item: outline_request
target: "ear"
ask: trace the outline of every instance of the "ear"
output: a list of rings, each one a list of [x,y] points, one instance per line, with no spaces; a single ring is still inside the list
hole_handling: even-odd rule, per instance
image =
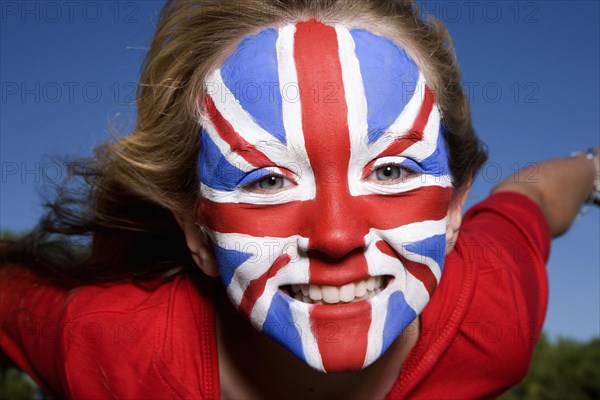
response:
[[[451,253],[458,238],[459,229],[462,222],[462,213],[464,205],[470,189],[470,184],[465,189],[454,193],[451,200],[448,211],[448,217],[446,233],[446,254]]]
[[[173,212],[174,217],[181,228],[186,238],[186,242],[194,261],[205,274],[212,277],[217,277],[220,275],[217,262],[216,261],[208,243],[208,239],[202,231],[196,221],[195,213],[181,214]]]

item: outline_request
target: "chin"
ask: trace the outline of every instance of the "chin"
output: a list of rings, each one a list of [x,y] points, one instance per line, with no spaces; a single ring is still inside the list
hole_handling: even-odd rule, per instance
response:
[[[360,278],[343,285],[328,285],[313,283],[295,284],[279,284],[273,279],[255,303],[251,312],[247,316],[254,327],[278,343],[307,365],[318,371],[328,373],[342,373],[362,370],[377,360],[402,333],[418,315],[407,302],[403,291],[407,286],[403,274],[397,277],[392,275],[369,276]]]

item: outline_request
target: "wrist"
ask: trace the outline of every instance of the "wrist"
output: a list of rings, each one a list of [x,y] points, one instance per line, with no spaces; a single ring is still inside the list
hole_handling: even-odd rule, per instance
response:
[[[600,160],[599,153],[600,147],[593,147],[583,152],[577,152],[571,153],[571,156],[574,157],[580,156],[584,157],[592,163],[594,171],[594,178],[593,187],[591,192],[586,202],[586,203],[600,205]]]

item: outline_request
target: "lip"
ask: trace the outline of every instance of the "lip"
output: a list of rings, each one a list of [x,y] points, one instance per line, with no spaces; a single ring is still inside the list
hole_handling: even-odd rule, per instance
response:
[[[310,307],[310,313],[312,318],[317,321],[317,325],[322,322],[329,323],[335,321],[339,321],[342,323],[358,323],[366,318],[371,318],[371,306],[367,300],[362,300],[357,302],[333,304],[331,305],[310,304],[298,301],[302,305]],[[324,327],[332,327],[329,325],[324,325]]]

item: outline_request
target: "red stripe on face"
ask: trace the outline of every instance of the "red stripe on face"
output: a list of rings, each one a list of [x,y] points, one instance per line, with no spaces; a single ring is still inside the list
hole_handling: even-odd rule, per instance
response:
[[[277,237],[284,238],[297,235],[311,239],[315,237],[315,230],[322,230],[318,234],[325,235],[331,230],[337,229],[341,240],[345,237],[338,231],[344,227],[356,231],[352,233],[354,242],[360,238],[359,248],[370,228],[385,230],[424,220],[438,220],[446,217],[448,204],[452,192],[451,188],[435,186],[424,186],[396,195],[370,195],[356,196],[346,200],[346,204],[326,203],[319,206],[317,200],[299,201],[273,205],[263,205],[213,202],[207,199],[202,199],[200,205],[200,219],[212,230],[222,233],[242,233],[258,237]],[[324,242],[324,253],[328,248]]]
[[[310,257],[309,272],[311,282],[326,282],[333,277],[337,279],[368,276],[368,266],[362,251],[352,258],[353,250],[364,248],[364,237],[370,227],[366,222],[365,209],[357,207],[357,198],[351,196],[348,184],[348,171],[351,147],[347,119],[347,108],[335,29],[312,20],[296,24],[294,52],[301,98],[302,124],[306,149],[315,175],[316,197],[313,201],[305,203],[304,214],[308,223],[307,236],[309,240],[309,253]],[[311,321],[324,367],[326,371],[355,370],[362,368],[366,354],[370,321],[370,304],[365,301],[333,308],[329,306],[311,308]],[[356,320],[349,318],[349,309],[364,308]],[[323,332],[331,328],[340,336],[337,341]],[[352,351],[347,350],[348,343],[353,343]],[[342,310],[339,314],[334,309]]]
[[[241,156],[250,164],[257,167],[274,166],[273,162],[253,145],[249,143],[235,131],[231,124],[220,114],[210,96],[205,96],[205,107],[211,122],[215,127],[221,139],[228,143],[232,150]]]
[[[367,301],[360,301],[353,303],[334,305],[313,305],[310,312],[311,328],[316,338],[325,371],[343,372],[362,369],[365,360],[368,342],[368,333],[371,322],[371,304]]]
[[[364,242],[363,238],[370,228],[365,222],[364,210],[356,207],[356,198],[351,197],[348,185],[348,170],[351,146],[347,121],[348,115],[336,34],[333,27],[312,20],[296,24],[294,54],[301,97],[302,124],[306,149],[315,175],[316,189],[316,199],[305,208],[305,215],[310,218],[308,231],[309,247],[313,254],[340,259],[354,249],[363,247]],[[359,268],[366,274],[367,264],[363,257],[363,263],[355,264],[353,269]],[[311,269],[310,274],[312,278],[319,280],[319,271]]]
[[[255,304],[258,299],[264,292],[266,286],[267,280],[274,276],[285,266],[289,264],[290,260],[290,256],[287,254],[282,254],[264,274],[250,283],[244,292],[239,307],[239,311],[244,315],[249,317]]]
[[[415,122],[409,132],[405,135],[394,140],[378,157],[398,155],[405,151],[409,147],[423,139],[423,133],[432,110],[435,101],[435,97],[432,91],[425,85],[425,90],[424,99]]]
[[[391,257],[400,259],[400,260],[409,273],[422,282],[430,296],[430,299],[437,286],[437,280],[430,268],[426,265],[410,260],[399,254],[388,244],[383,241],[378,241],[376,244],[378,249],[383,253]]]

